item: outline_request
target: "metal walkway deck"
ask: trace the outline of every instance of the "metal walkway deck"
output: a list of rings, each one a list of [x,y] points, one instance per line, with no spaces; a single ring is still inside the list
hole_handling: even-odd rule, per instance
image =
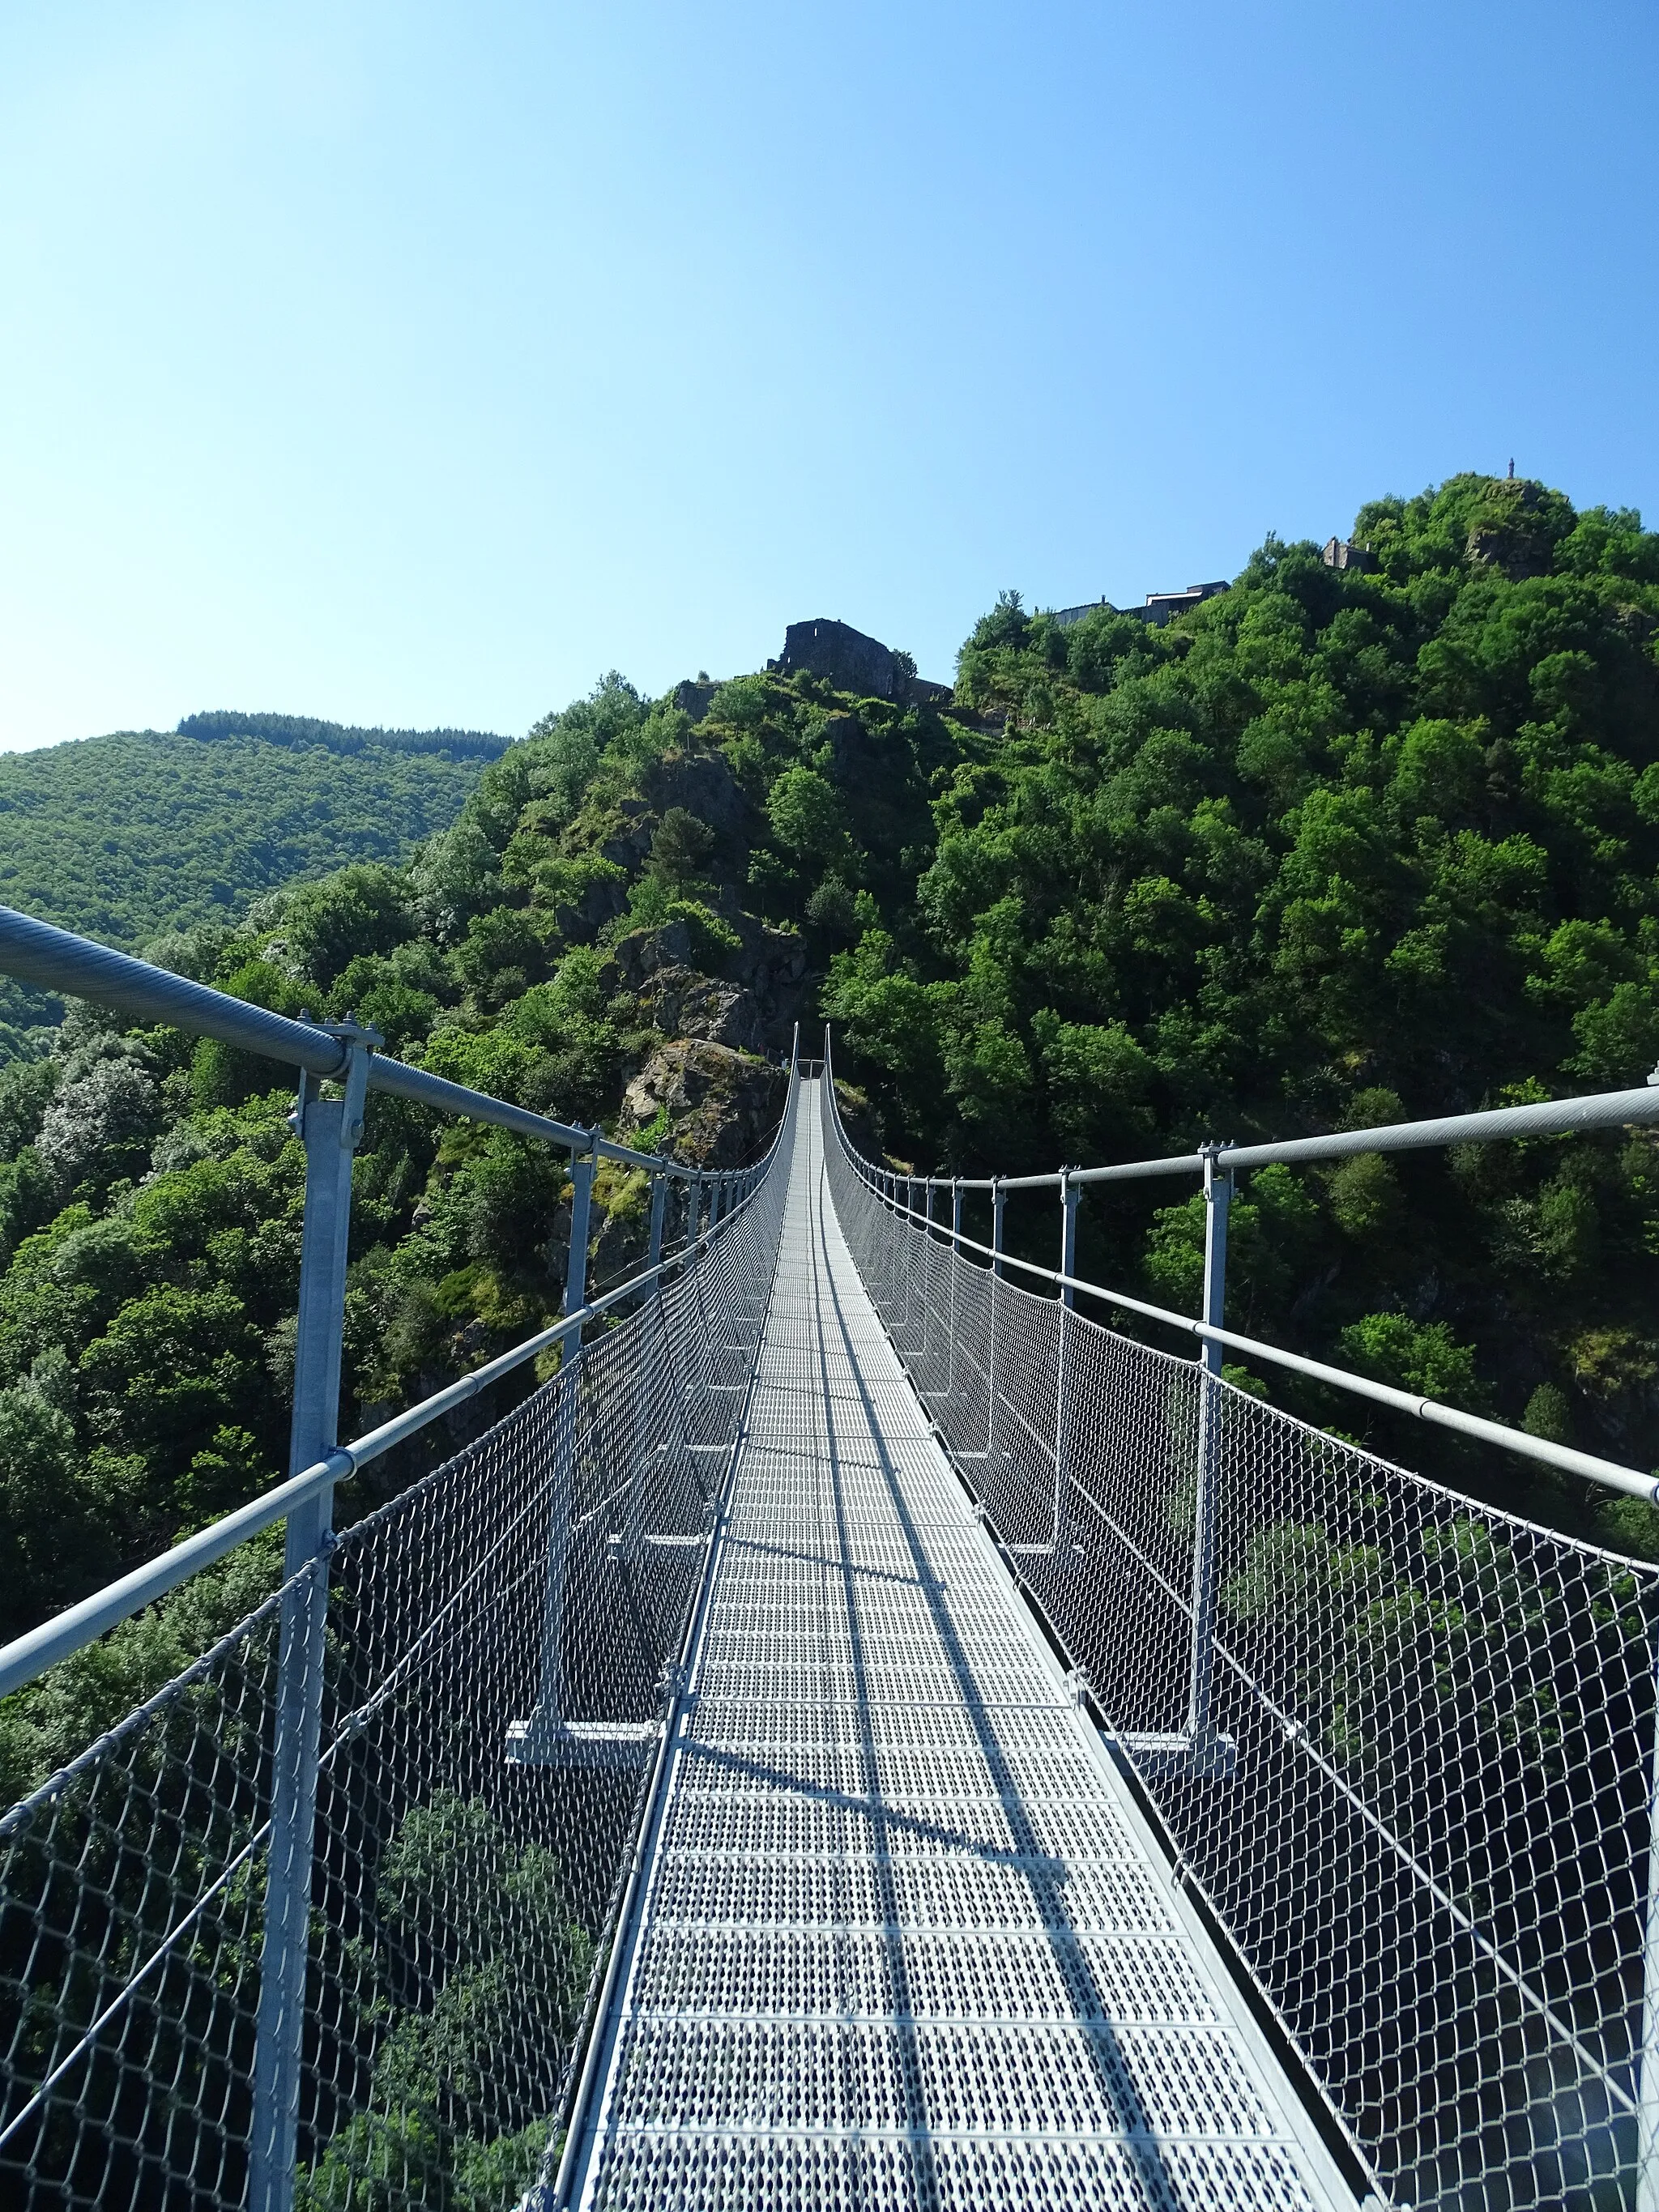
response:
[[[1121,2205],[1352,2207],[1354,2201],[1165,1869],[1126,1790],[973,1515],[884,1335],[842,1238],[826,1186],[815,1085],[802,1095],[782,1249],[689,1704],[671,1759],[641,1907],[626,1943],[602,2057],[605,2086],[578,2153],[573,2200],[597,2208],[1034,2208],[1067,2212]]]

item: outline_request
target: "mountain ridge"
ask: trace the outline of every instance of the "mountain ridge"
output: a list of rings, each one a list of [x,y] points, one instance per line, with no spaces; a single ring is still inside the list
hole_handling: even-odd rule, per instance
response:
[[[443,750],[330,745],[228,732],[206,737],[166,731],[115,732],[0,758],[0,901],[124,948],[218,914],[228,918],[283,884],[356,860],[398,860],[458,815],[487,759]]]

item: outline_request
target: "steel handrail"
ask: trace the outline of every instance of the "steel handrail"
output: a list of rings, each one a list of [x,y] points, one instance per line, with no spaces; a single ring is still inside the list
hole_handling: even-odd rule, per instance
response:
[[[982,1255],[990,1265],[1016,1270],[1065,1291],[1078,1291],[1188,1334],[1389,1407],[1425,1422],[1484,1441],[1651,1504],[1659,1502],[1659,1474],[1639,1471],[1459,1410],[1431,1398],[1397,1389],[1034,1262],[970,1237],[945,1222],[933,1219],[880,1188],[879,1171],[856,1152],[842,1122],[831,1075],[827,1075],[834,1125],[844,1154],[879,1203],[964,1252]],[[971,1184],[959,1179],[900,1177],[945,1188],[995,1188],[997,1183]],[[1001,1181],[1001,1188],[1030,1187],[1034,1181],[1060,1184],[1056,1177]],[[1659,1116],[1659,1091],[1611,1095],[1646,1098]],[[1243,1162],[1243,1155],[1228,1151],[1219,1155],[1230,1169]],[[1441,1125],[1421,1123],[1398,1127],[1420,1129]],[[1083,1180],[1077,1170],[1070,1170],[1070,1180]]]
[[[461,1378],[178,1543],[156,1558],[0,1647],[0,1697],[15,1691],[301,1506],[574,1333],[719,1240],[758,1197],[782,1132],[782,1121],[767,1152],[751,1170],[755,1184],[720,1220],[657,1263]]]
[[[0,906],[0,970],[60,993],[88,998],[140,1018],[185,1030],[293,1066],[324,1081],[343,1078],[350,1055],[349,1045],[326,1026],[276,1013],[10,908]],[[538,1114],[374,1051],[369,1055],[368,1088],[552,1143],[579,1155],[589,1153],[689,1182],[700,1171],[661,1155],[644,1153],[583,1127]]]
[[[1361,1153],[1429,1149],[1469,1142],[1492,1142],[1659,1121],[1659,1082],[1653,1077],[1642,1087],[1577,1097],[1243,1146],[1205,1146],[1182,1155],[1064,1170],[1073,1183],[1097,1183],[1187,1174],[1201,1175],[1206,1152],[1214,1152],[1230,1172],[1273,1164],[1340,1158]],[[1027,1176],[981,1178],[931,1178],[937,1182],[951,1179],[962,1189],[1012,1191],[1060,1186],[1062,1171]]]

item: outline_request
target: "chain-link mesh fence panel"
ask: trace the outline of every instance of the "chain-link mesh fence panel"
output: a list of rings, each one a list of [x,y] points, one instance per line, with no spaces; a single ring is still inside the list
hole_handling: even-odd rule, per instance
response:
[[[792,1130],[787,1123],[769,1176],[705,1252],[464,1451],[340,1537],[325,1561],[268,1599],[186,1672],[0,1820],[0,2200],[31,2206],[230,2207],[246,2201],[283,1603],[323,1614],[325,1668],[298,2106],[297,2204],[307,2208],[506,2207],[535,2179],[556,2135],[641,1815],[775,1272]]]
[[[1177,1856],[1396,2203],[1462,2209],[1648,2203],[1637,2181],[1659,1580],[1653,1570],[1536,1528],[1413,1475],[989,1272],[902,1218],[869,1186],[832,1126],[825,1148],[838,1216],[896,1347],[1000,1541],[1133,1765]]]

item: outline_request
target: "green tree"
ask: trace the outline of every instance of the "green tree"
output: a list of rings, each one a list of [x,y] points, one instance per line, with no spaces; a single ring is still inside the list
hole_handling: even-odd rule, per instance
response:
[[[842,860],[848,844],[841,802],[833,786],[814,769],[799,765],[786,769],[774,782],[767,803],[768,818],[781,848],[801,862],[827,866]]]
[[[706,823],[684,806],[671,806],[665,811],[652,841],[651,857],[653,871],[664,882],[677,887],[694,880],[714,848],[714,835]]]

